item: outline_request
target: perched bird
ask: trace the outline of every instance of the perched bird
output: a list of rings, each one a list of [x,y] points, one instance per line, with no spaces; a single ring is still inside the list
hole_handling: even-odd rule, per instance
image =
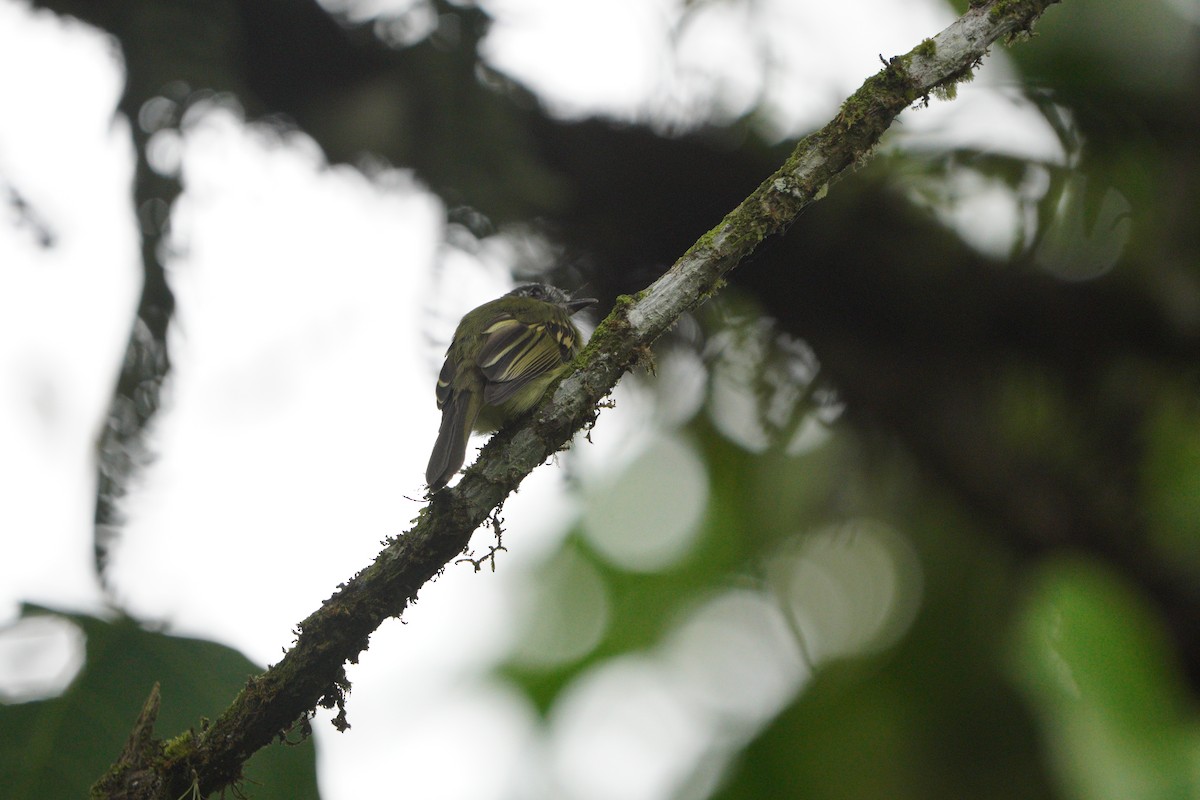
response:
[[[431,493],[440,490],[463,465],[470,431],[491,432],[534,407],[554,379],[558,377],[581,348],[582,336],[570,316],[598,302],[592,298],[573,299],[567,292],[549,285],[534,283],[521,286],[466,313],[456,329],[437,382],[437,403],[442,415],[439,431],[425,474]]]

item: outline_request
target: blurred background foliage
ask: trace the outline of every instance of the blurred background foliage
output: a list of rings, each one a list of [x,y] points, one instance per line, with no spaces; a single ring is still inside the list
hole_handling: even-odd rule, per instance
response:
[[[555,736],[602,742],[591,796],[603,797],[615,771],[637,764],[678,789],[655,796],[738,798],[1192,798],[1200,796],[1200,529],[1200,226],[1200,14],[1190,1],[1065,2],[1046,13],[1034,40],[1009,50],[1025,95],[1045,116],[1066,155],[1057,164],[968,149],[893,143],[735,273],[730,287],[656,347],[657,378],[626,378],[655,407],[653,429],[611,480],[576,482],[585,512],[531,580],[518,642],[498,675],[532,700]],[[45,0],[35,4],[109,30],[122,47],[129,81],[120,109],[138,122],[137,208],[166,210],[181,187],[148,160],[154,134],[177,127],[188,105],[230,94],[250,118],[307,132],[334,162],[409,166],[445,200],[456,247],[505,236],[531,256],[520,269],[604,298],[640,290],[776,167],[787,150],[757,115],[713,110],[708,122],[683,130],[659,120],[560,119],[480,60],[477,46],[490,21],[478,6],[429,0],[387,19],[300,0]],[[144,223],[146,287],[130,352],[114,406],[108,451],[129,454],[155,412],[154,385],[170,369],[164,342],[173,306],[160,261],[163,218]],[[980,243],[989,222],[962,204],[979,184],[1004,192],[1022,212],[1009,238]],[[119,520],[106,510],[139,460],[109,461],[98,499],[98,554]],[[159,728],[166,736],[221,708],[237,687]],[[121,746],[125,724],[116,722],[98,760],[77,759],[93,778]],[[7,731],[36,706],[52,715],[67,698],[0,710]],[[85,674],[97,679],[116,666],[97,660]],[[60,748],[65,733],[48,732],[48,749]],[[186,656],[205,674],[209,655]]]

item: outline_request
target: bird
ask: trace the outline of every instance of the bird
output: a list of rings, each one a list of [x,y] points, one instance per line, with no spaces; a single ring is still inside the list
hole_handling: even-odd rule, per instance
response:
[[[442,489],[463,465],[470,431],[491,432],[532,409],[581,348],[583,336],[571,319],[574,314],[597,303],[596,298],[574,298],[562,289],[542,283],[529,283],[517,287],[504,295],[475,308],[464,315],[455,332],[439,375],[436,388],[437,404],[442,413],[438,434],[427,466],[426,480],[431,494]]]

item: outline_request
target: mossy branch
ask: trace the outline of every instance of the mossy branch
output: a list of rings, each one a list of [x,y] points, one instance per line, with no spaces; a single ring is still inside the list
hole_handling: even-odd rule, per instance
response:
[[[566,445],[574,433],[594,421],[597,406],[625,372],[643,357],[648,347],[683,314],[720,289],[725,275],[745,259],[763,239],[785,229],[805,206],[820,198],[833,183],[865,160],[901,111],[933,93],[949,97],[955,84],[969,78],[996,40],[1013,41],[1027,34],[1034,21],[1056,0],[994,0],[976,3],[947,29],[890,61],[845,102],[834,120],[799,142],[785,163],[715,227],[701,237],[664,275],[635,297],[623,297],[598,328],[576,365],[528,419],[495,435],[457,486],[435,494],[409,531],[389,541],[373,563],[343,585],[320,608],[298,626],[296,643],[279,663],[251,679],[227,710],[196,736],[176,738],[151,766],[144,746],[133,749],[136,763],[119,762],[94,786],[93,797],[174,798],[195,787],[205,796],[239,781],[244,763],[254,752],[306,720],[318,706],[340,708],[334,724],[345,728],[346,663],[355,663],[377,627],[388,618],[400,615],[425,584],[465,550],[472,534],[535,467]],[[145,780],[147,769],[155,770],[154,780]],[[130,785],[130,776],[142,776],[137,785]]]

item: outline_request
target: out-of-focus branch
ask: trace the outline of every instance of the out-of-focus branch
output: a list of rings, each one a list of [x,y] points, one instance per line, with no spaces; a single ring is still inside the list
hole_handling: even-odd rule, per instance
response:
[[[400,615],[425,584],[465,549],[473,532],[533,469],[565,445],[574,433],[594,420],[596,406],[627,370],[644,359],[650,345],[684,313],[720,289],[724,278],[765,238],[786,228],[804,207],[820,197],[832,183],[866,159],[898,114],[936,89],[949,87],[969,74],[996,40],[1025,32],[1053,0],[994,0],[976,5],[944,31],[891,61],[847,100],[834,120],[799,143],[784,165],[686,252],[668,272],[635,297],[622,297],[580,357],[578,369],[563,379],[535,413],[492,439],[457,487],[436,493],[410,530],[390,542],[372,564],[342,586],[319,610],[300,624],[296,643],[278,664],[252,679],[227,710],[200,734],[183,736],[165,746],[154,780],[132,785],[125,779],[136,771],[119,761],[93,788],[94,797],[177,797],[193,787],[204,796],[238,781],[246,759],[320,706],[342,708],[348,685],[343,666],[356,661],[374,631],[386,618]],[[334,723],[345,726],[345,714],[340,712]]]

